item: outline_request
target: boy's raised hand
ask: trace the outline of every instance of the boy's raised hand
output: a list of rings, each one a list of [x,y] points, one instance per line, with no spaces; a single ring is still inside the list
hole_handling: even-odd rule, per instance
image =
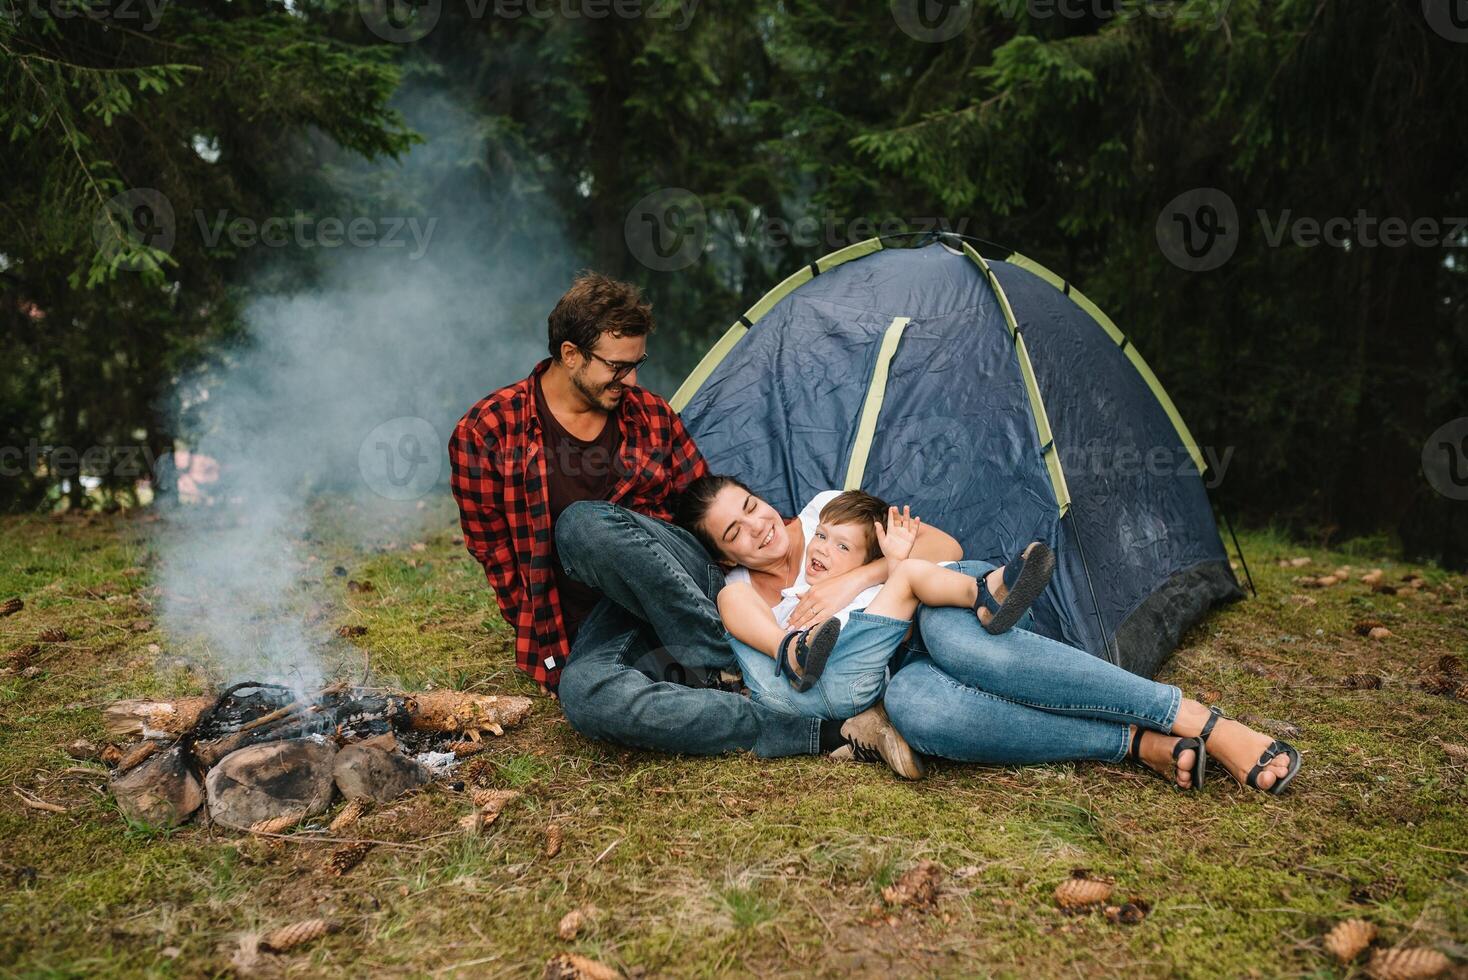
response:
[[[913,549],[922,521],[910,515],[910,506],[904,506],[901,512],[893,505],[889,510],[887,525],[885,529],[880,521],[874,523],[878,543],[883,555],[890,561],[900,561],[909,557]]]

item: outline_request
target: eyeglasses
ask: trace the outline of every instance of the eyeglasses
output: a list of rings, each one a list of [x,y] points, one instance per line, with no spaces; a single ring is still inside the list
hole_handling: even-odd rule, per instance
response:
[[[613,372],[613,381],[619,381],[640,367],[647,360],[649,355],[645,354],[635,362],[622,362],[609,360],[585,348],[581,348],[582,352],[587,356],[607,365]]]

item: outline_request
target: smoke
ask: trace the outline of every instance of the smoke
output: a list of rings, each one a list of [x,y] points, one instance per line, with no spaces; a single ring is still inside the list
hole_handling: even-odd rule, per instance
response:
[[[575,263],[543,201],[495,188],[475,163],[485,157],[478,121],[436,95],[400,99],[406,118],[428,140],[400,163],[378,168],[358,164],[352,179],[372,181],[401,197],[401,209],[357,228],[371,244],[320,246],[310,258],[311,286],[265,293],[258,285],[244,312],[248,336],[208,369],[178,382],[176,431],[191,433],[191,449],[219,463],[219,481],[199,488],[208,499],[171,509],[159,541],[160,618],[172,639],[200,652],[219,679],[273,681],[304,689],[323,681],[322,651],[335,624],[313,623],[311,593],[329,572],[331,562],[311,563],[313,526],[326,520],[337,534],[365,544],[396,538],[425,517],[446,518],[447,439],[456,420],[480,396],[523,375],[544,353],[544,317],[570,279]],[[291,237],[326,242],[332,229],[317,221]],[[302,256],[282,253],[276,270],[302,267]],[[351,214],[336,216],[350,228]]]

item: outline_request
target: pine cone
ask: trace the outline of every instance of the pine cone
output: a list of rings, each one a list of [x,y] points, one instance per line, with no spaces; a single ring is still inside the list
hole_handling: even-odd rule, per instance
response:
[[[1440,674],[1426,676],[1422,682],[1422,688],[1429,693],[1444,696],[1454,696],[1455,690],[1458,686],[1454,678]]]
[[[1143,905],[1132,902],[1128,902],[1120,906],[1106,906],[1104,911],[1107,919],[1114,924],[1133,925],[1141,923],[1147,914],[1147,908]]]
[[[1344,677],[1341,682],[1341,687],[1351,690],[1373,690],[1382,688],[1382,680],[1378,675],[1367,673],[1354,673]]]
[[[261,865],[278,859],[284,854],[286,845],[284,839],[277,837],[267,837],[251,836],[241,844],[239,851],[241,858],[249,864]]]
[[[341,637],[346,638],[359,637],[367,634],[367,627],[360,625],[344,625],[338,628],[337,633]]]
[[[474,792],[472,799],[475,805],[488,816],[492,814],[498,814],[508,804],[522,795],[519,791],[509,790],[482,790]]]
[[[7,599],[0,606],[0,617],[5,617],[16,613],[22,610],[24,606],[23,602],[19,597]]]
[[[497,775],[498,771],[494,766],[492,760],[487,757],[473,758],[465,763],[457,770],[458,774],[467,784],[484,785]]]
[[[481,752],[485,747],[485,743],[481,741],[463,740],[448,743],[446,748],[454,753],[457,758],[463,758]]]
[[[40,654],[40,647],[35,644],[26,644],[12,650],[7,656],[8,665],[15,670],[21,670],[30,665],[33,659]]]
[[[1078,909],[1090,907],[1103,902],[1111,896],[1114,886],[1109,882],[1084,876],[1074,876],[1062,882],[1055,890],[1054,896],[1060,907],[1068,909]]]
[[[286,814],[278,817],[256,822],[249,827],[249,832],[255,834],[279,834],[293,827],[303,819],[303,814]]]
[[[1460,660],[1456,656],[1448,654],[1439,658],[1437,665],[1440,672],[1449,676],[1457,676],[1461,674],[1462,670],[1462,665]]]
[[[368,808],[368,804],[364,799],[358,798],[349,801],[330,823],[328,829],[333,834],[339,834],[355,825]]]
[[[120,762],[123,756],[122,750],[117,746],[113,744],[108,744],[99,752],[98,760],[104,764],[110,766],[117,766]]]
[[[1375,951],[1367,967],[1367,974],[1375,980],[1418,980],[1435,976],[1447,969],[1451,963],[1445,955],[1435,950],[1409,947]]]
[[[1324,946],[1337,960],[1340,964],[1344,965],[1355,959],[1377,936],[1378,930],[1376,924],[1357,918],[1340,922],[1324,937]]]
[[[261,947],[274,952],[283,952],[320,938],[336,930],[337,926],[333,923],[323,919],[310,919],[297,922],[277,929],[265,935],[261,940]]]
[[[882,896],[887,905],[920,908],[930,908],[937,903],[943,875],[943,868],[935,862],[924,860],[901,875],[895,883],[882,889]]]
[[[1468,763],[1468,746],[1445,742],[1441,742],[1441,747],[1444,753],[1454,760],[1461,763]]]
[[[475,812],[459,820],[459,826],[471,833],[481,833],[497,820],[505,806],[512,801],[522,795],[519,791],[503,790],[481,790],[475,792],[472,798],[476,807]]]
[[[365,841],[356,841],[338,847],[333,851],[330,862],[332,873],[338,877],[346,874],[360,863],[375,844]]]
[[[561,953],[547,962],[543,975],[543,980],[618,980],[623,975],[616,970],[599,962],[574,953]]]
[[[1386,625],[1378,620],[1370,619],[1357,622],[1353,628],[1356,634],[1362,636],[1367,636],[1374,629]]]
[[[561,918],[557,928],[557,934],[564,941],[570,942],[575,939],[588,922],[588,916],[580,909],[573,909]]]
[[[63,643],[68,641],[69,637],[65,630],[58,628],[48,628],[40,633],[38,637],[39,641],[43,643]]]
[[[102,751],[95,743],[83,738],[79,738],[68,745],[67,752],[71,758],[81,761],[89,761],[98,759]]]
[[[1462,701],[1468,701],[1468,681],[1459,685],[1453,693],[1453,696]]]
[[[557,824],[549,824],[545,830],[544,851],[544,857],[553,858],[560,852],[563,844],[563,832]]]
[[[360,581],[354,580],[349,580],[347,584],[348,591],[355,593],[369,593],[375,591],[375,586],[371,581],[367,580]]]

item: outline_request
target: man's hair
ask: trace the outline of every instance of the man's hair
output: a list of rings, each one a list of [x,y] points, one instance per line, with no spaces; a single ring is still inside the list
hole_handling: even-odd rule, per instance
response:
[[[819,521],[824,524],[833,525],[855,524],[861,527],[866,545],[865,563],[881,558],[882,554],[873,524],[879,523],[886,527],[889,507],[888,503],[868,493],[858,490],[850,490],[841,493],[827,504],[819,513]]]
[[[714,500],[725,487],[734,486],[750,494],[754,492],[740,480],[732,476],[711,474],[692,480],[674,502],[674,523],[694,536],[712,558],[718,559],[723,557],[722,547],[703,526],[704,520]]]
[[[593,350],[603,332],[618,336],[641,336],[650,333],[654,327],[651,304],[645,301],[636,285],[616,280],[595,272],[585,271],[576,276],[567,292],[562,296],[548,317],[548,345],[551,356],[559,362],[562,343],[569,341],[584,351]]]

